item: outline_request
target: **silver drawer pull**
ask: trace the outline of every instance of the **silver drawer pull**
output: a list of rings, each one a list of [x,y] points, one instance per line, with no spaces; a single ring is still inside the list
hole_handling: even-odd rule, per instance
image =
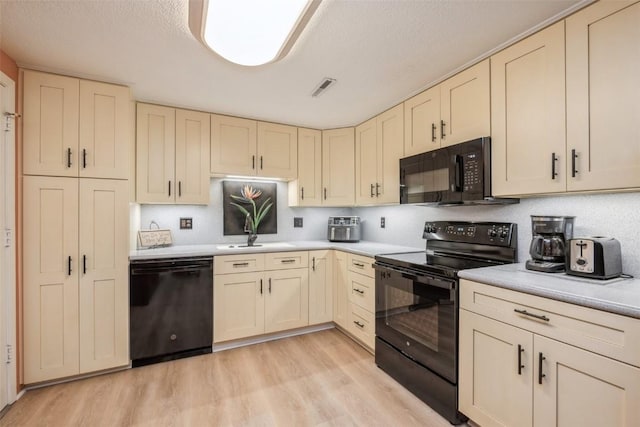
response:
[[[530,313],[523,309],[513,309],[516,313],[531,317],[548,322],[550,319],[544,315],[540,315],[532,313]]]
[[[364,291],[358,288],[353,288],[353,290],[361,294],[364,294]]]
[[[364,328],[365,325],[361,323],[358,321],[353,321],[354,324],[360,328]]]
[[[284,259],[280,261],[282,262],[280,263],[293,263],[297,261],[294,259]]]
[[[249,266],[249,263],[248,262],[245,262],[241,263],[233,263],[232,266],[235,267],[244,267]]]
[[[360,268],[364,268],[364,264],[361,263],[353,262],[353,265]]]

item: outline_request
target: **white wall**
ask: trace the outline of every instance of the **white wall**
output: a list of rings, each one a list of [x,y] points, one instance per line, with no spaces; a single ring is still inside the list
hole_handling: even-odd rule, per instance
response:
[[[614,237],[621,241],[624,273],[640,277],[640,192],[599,195],[569,195],[523,199],[517,205],[497,206],[430,207],[409,205],[380,207],[342,208],[288,208],[287,203],[287,183],[278,182],[278,235],[259,235],[259,241],[326,240],[326,219],[332,215],[359,215],[363,220],[363,240],[424,248],[425,243],[421,236],[424,222],[438,220],[497,221],[518,223],[518,260],[523,261],[529,258],[528,251],[531,235],[530,215],[575,215],[575,236],[590,236],[597,235]],[[172,205],[143,205],[140,210],[140,223],[143,229],[147,229],[151,220],[155,220],[163,228],[171,228],[175,244],[181,245],[192,244],[237,243],[244,241],[244,236],[224,236],[222,212],[222,179],[211,179],[210,206]],[[192,217],[194,222],[193,230],[179,230],[179,217]],[[293,228],[293,216],[303,217],[304,228]],[[386,218],[386,229],[379,228],[381,215]]]
[[[200,244],[233,243],[246,242],[246,236],[223,236],[222,179],[212,179],[210,187],[210,204],[206,206],[184,205],[142,205],[140,211],[140,219],[139,226],[143,229],[148,229],[152,220],[156,221],[162,228],[168,228],[172,230],[174,244],[181,245]],[[258,242],[326,239],[327,221],[328,217],[334,215],[350,215],[351,209],[347,208],[288,208],[288,201],[287,182],[277,182],[277,204],[278,234],[259,234]],[[193,217],[193,230],[179,230],[179,217]],[[293,228],[293,216],[303,218],[303,228]]]
[[[521,199],[520,204],[503,206],[462,206],[454,207],[398,206],[362,208],[354,209],[354,215],[359,215],[363,220],[363,233],[366,239],[386,243],[423,247],[425,242],[421,237],[425,221],[442,220],[492,221],[514,222],[518,224],[518,261],[524,261],[529,258],[528,250],[531,237],[531,226],[530,215],[576,215],[574,236],[603,236],[614,237],[620,241],[622,249],[623,269],[625,273],[640,277],[640,193],[621,193],[602,195],[582,195]],[[380,229],[380,216],[386,218],[386,229]]]

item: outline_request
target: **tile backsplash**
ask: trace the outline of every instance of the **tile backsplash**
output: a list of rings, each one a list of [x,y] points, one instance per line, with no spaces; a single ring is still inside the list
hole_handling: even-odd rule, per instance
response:
[[[434,207],[413,205],[351,208],[290,208],[287,204],[287,183],[277,181],[278,199],[278,234],[261,234],[258,241],[326,240],[327,217],[334,215],[359,215],[363,221],[363,240],[423,248],[422,229],[425,221],[443,220],[494,221],[514,222],[518,224],[518,260],[523,261],[529,258],[528,250],[531,237],[530,215],[576,215],[574,236],[603,236],[614,237],[620,241],[622,249],[623,269],[625,273],[640,277],[640,196],[639,192],[596,195],[568,195],[522,199],[520,204],[501,206],[480,206]],[[223,236],[222,179],[211,179],[210,192],[210,204],[206,206],[180,205],[144,205],[140,207],[139,224],[145,230],[153,219],[160,227],[172,229],[175,245],[227,243],[240,243],[246,240],[244,236]],[[180,217],[193,217],[193,230],[179,230]],[[303,217],[304,227],[293,228],[293,217]],[[380,228],[380,217],[385,217],[385,228]]]

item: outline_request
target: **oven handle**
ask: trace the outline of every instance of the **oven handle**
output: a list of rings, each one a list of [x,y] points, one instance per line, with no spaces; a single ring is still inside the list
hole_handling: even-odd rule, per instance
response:
[[[421,274],[411,270],[396,266],[392,267],[384,265],[374,264],[373,268],[381,272],[384,272],[392,274],[397,274],[406,279],[414,281],[431,286],[449,290],[452,290],[456,288],[456,281],[441,279],[428,274]]]

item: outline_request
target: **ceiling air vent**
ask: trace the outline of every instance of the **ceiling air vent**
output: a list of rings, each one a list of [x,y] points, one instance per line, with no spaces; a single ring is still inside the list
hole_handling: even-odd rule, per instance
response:
[[[320,83],[315,89],[312,94],[312,97],[316,97],[320,95],[330,87],[334,84],[336,83],[336,79],[330,78],[324,78]]]

